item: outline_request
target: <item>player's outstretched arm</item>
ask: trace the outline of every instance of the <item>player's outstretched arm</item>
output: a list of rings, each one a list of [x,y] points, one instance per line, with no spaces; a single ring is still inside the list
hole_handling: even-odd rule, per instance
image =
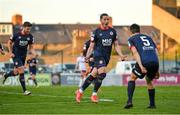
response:
[[[13,41],[12,40],[8,40],[7,46],[8,46],[9,55],[11,58],[15,56],[14,55],[12,52]]]
[[[30,52],[34,55],[36,55],[33,45],[34,44],[30,44],[29,47],[29,52]]]
[[[86,55],[86,59],[89,59],[93,51],[95,43],[93,42],[91,42]]]
[[[114,42],[115,49],[118,54],[121,58],[122,61],[124,61],[127,56],[125,56],[123,55],[120,47],[117,40]]]

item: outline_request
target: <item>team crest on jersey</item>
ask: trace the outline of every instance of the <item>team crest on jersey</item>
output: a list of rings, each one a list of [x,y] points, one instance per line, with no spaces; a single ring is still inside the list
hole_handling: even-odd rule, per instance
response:
[[[99,36],[102,36],[104,34],[100,33]]]
[[[100,59],[99,64],[103,64],[103,61],[101,60]]]
[[[114,34],[111,30],[110,35],[112,36]]]
[[[30,39],[28,36],[27,40],[29,41]]]
[[[20,39],[21,39],[21,36],[17,37]]]

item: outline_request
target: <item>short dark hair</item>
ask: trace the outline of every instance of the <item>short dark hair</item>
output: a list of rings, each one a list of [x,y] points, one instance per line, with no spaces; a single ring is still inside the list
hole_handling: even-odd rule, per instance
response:
[[[32,24],[29,22],[27,21],[23,23],[23,27],[32,27]]]
[[[140,31],[140,26],[137,24],[132,24],[130,27],[130,31],[134,34],[135,33],[139,33]]]
[[[100,19],[104,18],[102,17],[105,16],[110,16],[106,13],[102,13],[100,16]]]

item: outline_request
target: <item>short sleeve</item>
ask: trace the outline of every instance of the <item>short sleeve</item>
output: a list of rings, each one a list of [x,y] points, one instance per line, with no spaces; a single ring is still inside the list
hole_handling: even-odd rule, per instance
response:
[[[95,34],[97,34],[96,30],[92,32],[90,38],[91,42],[96,42],[97,40],[97,35]]]
[[[114,33],[114,41],[118,40],[118,36],[116,30]]]
[[[34,44],[34,37],[32,37],[29,42],[29,44]]]
[[[154,46],[154,48],[158,48],[157,47],[154,41],[152,39],[152,42]]]
[[[10,38],[10,40],[14,42],[15,40],[15,35],[12,35]]]
[[[134,41],[133,43],[132,39],[128,39],[128,45],[130,49],[133,47],[134,47]]]

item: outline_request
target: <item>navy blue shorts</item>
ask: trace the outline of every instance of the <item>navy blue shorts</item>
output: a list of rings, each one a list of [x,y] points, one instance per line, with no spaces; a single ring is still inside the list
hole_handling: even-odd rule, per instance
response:
[[[100,68],[101,67],[106,67],[108,64],[109,62],[110,61],[102,57],[94,57],[94,67]]]
[[[37,73],[36,68],[32,68],[30,69],[29,70],[30,75],[36,75],[36,71]]]
[[[24,66],[26,58],[27,57],[14,57],[13,59],[12,57],[14,65],[16,68]]]
[[[88,63],[90,67],[94,67],[94,61],[91,61]]]
[[[147,70],[147,73],[143,74],[145,73],[142,73],[140,68],[138,64],[139,63],[136,63],[132,70],[132,71],[138,78],[142,79],[146,76],[151,80],[152,80],[156,77],[155,76],[159,69],[159,63],[157,62],[151,62],[144,64],[144,66]]]

